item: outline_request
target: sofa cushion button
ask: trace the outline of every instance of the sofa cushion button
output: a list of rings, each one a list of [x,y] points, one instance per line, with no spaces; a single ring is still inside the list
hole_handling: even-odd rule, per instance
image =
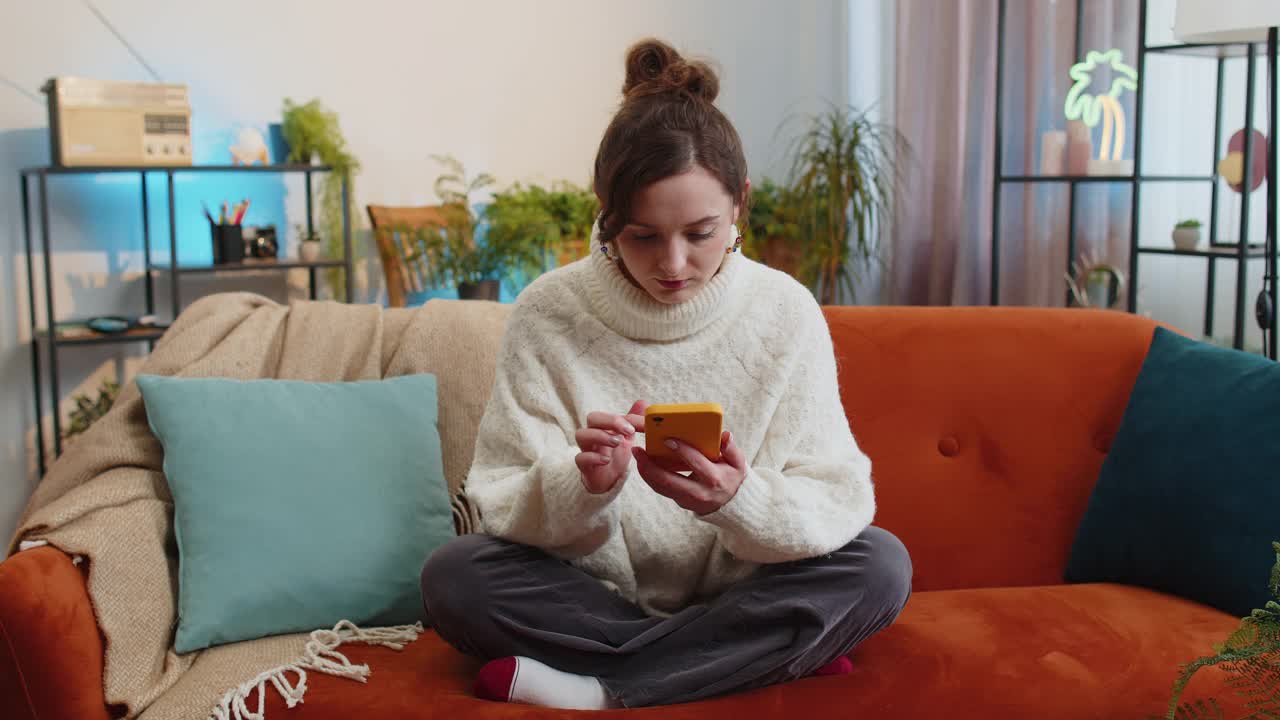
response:
[[[948,436],[941,439],[938,444],[938,449],[941,454],[948,457],[953,457],[959,453],[959,444],[955,437]]]
[[[1113,440],[1112,434],[1108,433],[1100,433],[1094,436],[1093,442],[1094,448],[1098,451],[1104,453],[1108,453],[1111,447]]]

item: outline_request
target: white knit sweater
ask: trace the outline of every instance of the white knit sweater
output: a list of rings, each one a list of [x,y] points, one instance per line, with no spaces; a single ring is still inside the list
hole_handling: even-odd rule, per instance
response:
[[[761,565],[818,556],[843,546],[869,525],[875,512],[870,462],[855,443],[840,401],[832,342],[825,319],[811,294],[790,276],[738,255],[729,256],[720,272],[693,298],[678,305],[662,305],[628,282],[614,262],[597,253],[542,276],[519,295],[502,341],[493,392],[480,426],[474,461],[465,487],[488,534],[541,548],[589,572],[653,615],[666,615],[717,594]],[[609,493],[589,494],[575,464],[575,434],[591,411],[625,413],[637,398],[653,403],[718,402],[725,408],[725,424],[746,457],[750,469],[735,496],[718,511],[700,517],[651,490],[632,465],[629,476]]]

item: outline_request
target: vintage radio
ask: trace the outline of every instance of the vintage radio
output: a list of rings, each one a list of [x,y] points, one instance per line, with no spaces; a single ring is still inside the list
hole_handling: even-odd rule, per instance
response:
[[[57,77],[49,80],[42,89],[47,94],[52,164],[64,166],[192,165],[190,114],[187,85],[104,81],[72,77]]]

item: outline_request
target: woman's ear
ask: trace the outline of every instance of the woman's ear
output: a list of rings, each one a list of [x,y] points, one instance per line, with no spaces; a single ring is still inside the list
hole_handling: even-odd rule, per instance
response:
[[[744,183],[743,189],[741,195],[736,201],[733,210],[733,214],[735,219],[735,223],[740,223],[743,219],[749,206],[749,202],[751,187],[751,183],[748,178]]]

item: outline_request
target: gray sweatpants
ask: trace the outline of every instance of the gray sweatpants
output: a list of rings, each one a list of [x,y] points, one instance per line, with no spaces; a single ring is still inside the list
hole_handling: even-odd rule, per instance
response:
[[[912,566],[906,549],[894,535],[873,525],[837,552],[812,559],[764,566],[711,601],[689,607],[668,618],[650,616],[588,574],[540,550],[483,535],[463,535],[433,552],[422,572],[423,599],[429,622],[440,636],[463,653],[486,660],[515,655],[529,657],[566,672],[594,676],[627,708],[686,702],[806,677],[894,621],[910,595]]]

